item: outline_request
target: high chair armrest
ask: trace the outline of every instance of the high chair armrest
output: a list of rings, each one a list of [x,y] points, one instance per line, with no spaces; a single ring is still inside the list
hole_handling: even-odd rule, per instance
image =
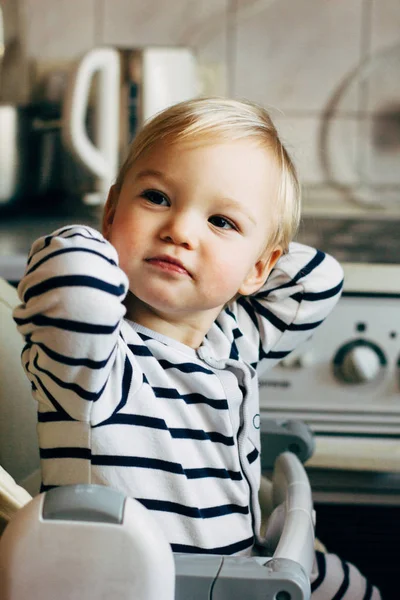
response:
[[[278,421],[274,419],[261,418],[261,444],[262,448],[261,457],[261,467],[262,471],[268,471],[273,469],[276,458],[284,452],[289,451],[296,455],[299,460],[303,463],[311,457],[315,448],[315,443],[311,429],[303,422],[294,420]]]
[[[272,479],[272,501],[275,508],[271,514],[266,525],[265,537],[266,537],[265,545],[273,555],[273,559],[288,559],[301,565],[308,577],[310,577],[314,561],[314,538],[315,516],[310,485],[304,467],[294,454],[290,452],[285,452],[279,456],[276,461]]]

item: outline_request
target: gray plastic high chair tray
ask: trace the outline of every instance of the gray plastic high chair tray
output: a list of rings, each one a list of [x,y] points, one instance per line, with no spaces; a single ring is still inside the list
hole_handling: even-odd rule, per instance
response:
[[[246,557],[229,557],[194,555],[175,555],[176,579],[175,600],[307,600],[310,596],[310,587],[309,580],[301,566],[297,563],[288,559]]]

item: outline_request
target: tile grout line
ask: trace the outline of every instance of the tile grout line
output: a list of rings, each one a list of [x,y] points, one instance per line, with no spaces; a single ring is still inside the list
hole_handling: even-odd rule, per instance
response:
[[[237,0],[227,0],[226,23],[226,41],[227,63],[227,89],[229,97],[233,97],[236,83],[236,75],[235,77],[236,70],[237,48],[237,18],[238,4]]]

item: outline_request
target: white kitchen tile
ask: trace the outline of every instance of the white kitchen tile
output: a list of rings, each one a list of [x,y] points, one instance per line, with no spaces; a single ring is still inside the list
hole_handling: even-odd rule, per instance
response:
[[[199,61],[199,73],[203,83],[203,93],[224,95],[227,91],[227,44],[228,0],[173,0],[164,3],[156,0],[101,0],[97,5],[101,15],[100,35],[102,43],[125,47],[140,47],[148,45],[179,45],[193,48]]]
[[[365,109],[369,115],[380,118],[386,114],[397,113],[400,120],[400,6],[399,0],[373,0],[372,4],[369,40],[369,53],[360,75],[365,84],[365,92],[366,96]],[[400,126],[397,126],[398,139],[400,145]]]
[[[380,49],[395,45],[400,46],[400,4],[399,0],[372,0],[372,7],[371,40],[371,51],[374,52]]]
[[[324,109],[345,77],[360,61],[361,14],[362,0],[331,1],[311,0],[297,0],[261,1],[237,0],[235,73],[234,94],[251,98],[263,104],[273,105],[282,110],[298,110],[308,112],[319,112]],[[353,111],[357,109],[358,94],[356,90],[350,90],[342,104],[341,111]]]
[[[283,142],[287,148],[297,167],[300,179],[305,186],[322,185],[329,186],[330,182],[338,184],[355,185],[359,180],[359,174],[357,168],[358,146],[358,121],[353,118],[345,118],[337,117],[324,124],[318,117],[290,117],[271,114]]]
[[[27,50],[30,57],[39,61],[44,60],[48,62],[74,59],[95,45],[95,0],[24,0],[27,23]]]

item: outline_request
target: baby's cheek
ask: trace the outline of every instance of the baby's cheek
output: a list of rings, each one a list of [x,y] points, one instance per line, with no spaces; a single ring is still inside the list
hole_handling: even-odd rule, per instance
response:
[[[231,262],[228,262],[214,269],[213,285],[210,285],[210,290],[214,295],[218,297],[222,304],[227,302],[236,294],[242,283],[243,279],[239,263],[235,261],[235,263]]]

